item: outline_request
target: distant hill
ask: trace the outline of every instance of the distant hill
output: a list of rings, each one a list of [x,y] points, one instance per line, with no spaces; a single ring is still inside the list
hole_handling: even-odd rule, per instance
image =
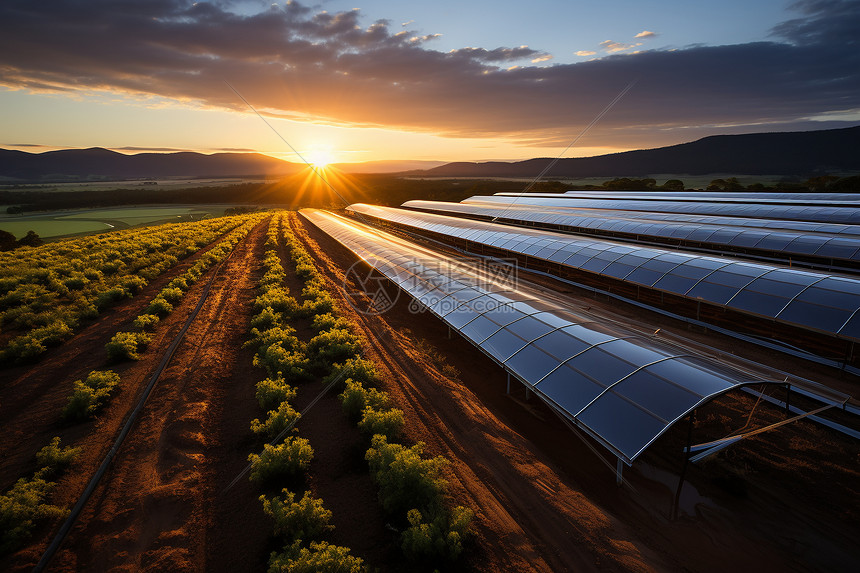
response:
[[[584,158],[561,159],[544,177],[595,177],[644,176],[652,174],[676,174],[703,175],[715,173],[746,175],[811,176],[818,174],[860,171],[860,126],[850,128],[814,131],[711,136],[693,142],[648,150],[641,150]],[[436,177],[536,177],[550,162],[552,158],[539,158],[516,162],[451,163],[428,170],[409,172],[409,175]]]
[[[99,179],[124,179],[178,177],[239,177],[294,174],[302,170],[304,165],[286,162],[266,155],[249,153],[220,153],[209,155],[190,152],[164,153],[143,153],[128,155],[101,148],[90,148],[53,151],[35,154],[19,151],[0,149],[0,178],[5,180],[50,181]]]
[[[381,160],[356,163],[340,163],[332,164],[332,166],[346,173],[374,173],[372,174],[402,172],[408,170],[430,169],[447,163],[443,161],[413,160]]]

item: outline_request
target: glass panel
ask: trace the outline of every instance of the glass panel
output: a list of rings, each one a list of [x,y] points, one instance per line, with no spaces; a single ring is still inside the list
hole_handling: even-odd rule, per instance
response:
[[[690,290],[687,295],[693,298],[698,298],[719,304],[725,304],[734,296],[738,293],[739,287],[732,287],[703,281]]]
[[[453,327],[458,329],[462,326],[476,317],[476,314],[467,304],[445,315],[445,321]]]
[[[665,428],[664,422],[640,409],[628,401],[611,392],[607,392],[588,407],[577,418],[628,457],[633,457],[649,442]]]
[[[499,360],[503,362],[526,344],[524,340],[505,329],[503,329],[483,342],[482,348]]]
[[[632,375],[612,388],[612,392],[627,398],[645,409],[670,422],[682,415],[690,408],[700,401],[701,397],[650,373],[646,369]]]
[[[630,373],[637,368],[629,363],[624,361],[613,355],[601,350],[601,346],[596,346],[572,358],[569,364],[578,370],[604,384],[609,385],[616,382]]]
[[[652,345],[641,339],[633,338],[624,338],[602,344],[599,348],[639,367],[662,359],[673,355],[661,349]]]
[[[836,332],[848,319],[852,313],[842,309],[838,309],[812,304],[799,300],[793,300],[778,316],[779,319],[809,326],[819,329],[831,332]]]
[[[573,414],[579,411],[599,394],[605,388],[566,365],[562,365],[538,384],[536,388],[566,411]]]
[[[745,289],[738,293],[731,301],[731,307],[771,317],[775,317],[785,306],[789,302],[790,298],[767,294],[751,290]]]
[[[463,335],[479,343],[499,330],[502,326],[494,322],[485,316],[479,316],[463,327],[461,331]]]
[[[679,357],[657,363],[647,367],[647,371],[687,388],[693,393],[703,396],[710,396],[724,391],[741,382],[745,381],[732,371],[720,372],[711,365],[699,359],[688,357]]]
[[[563,330],[559,330],[546,335],[534,341],[533,345],[542,349],[549,354],[555,357],[556,361],[564,361],[573,356],[589,348],[591,345],[571,335]]]
[[[548,355],[532,345],[528,345],[515,354],[504,364],[517,374],[520,378],[533,385],[558,365],[558,361]]]
[[[553,327],[544,322],[531,317],[527,317],[509,324],[506,328],[526,340],[530,341],[551,331]]]

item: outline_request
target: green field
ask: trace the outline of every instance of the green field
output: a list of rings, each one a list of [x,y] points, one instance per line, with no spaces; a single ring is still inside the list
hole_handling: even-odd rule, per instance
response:
[[[95,233],[155,223],[199,220],[206,217],[219,216],[224,213],[225,205],[168,206],[149,206],[46,212],[35,215],[15,216],[0,216],[0,229],[12,233],[17,238],[23,237],[31,229],[43,238],[53,238],[86,233]]]

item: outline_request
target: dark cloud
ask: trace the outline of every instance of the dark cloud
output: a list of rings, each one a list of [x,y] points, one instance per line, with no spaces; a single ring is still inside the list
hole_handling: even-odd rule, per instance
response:
[[[226,79],[263,113],[308,121],[433,131],[453,136],[501,136],[536,145],[564,145],[632,80],[638,80],[635,88],[599,124],[600,143],[629,147],[645,141],[688,139],[704,133],[758,131],[807,125],[809,117],[860,109],[860,50],[855,49],[860,5],[857,1],[805,0],[794,5],[800,17],[773,28],[773,41],[727,46],[702,46],[610,56],[580,63],[534,66],[550,55],[527,47],[464,48],[445,53],[428,48],[435,35],[420,35],[382,20],[366,25],[358,10],[334,13],[319,12],[297,2],[275,5],[258,14],[244,15],[231,11],[229,2],[67,0],[61,1],[4,0],[0,5],[0,84],[36,90],[108,90],[157,95],[242,111],[248,111],[225,83]]]

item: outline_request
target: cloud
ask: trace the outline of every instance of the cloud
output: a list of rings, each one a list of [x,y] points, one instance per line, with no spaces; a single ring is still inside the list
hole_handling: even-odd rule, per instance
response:
[[[629,50],[642,45],[642,43],[627,44],[616,42],[611,40],[607,40],[600,43],[600,44],[607,53],[615,53]]]
[[[437,133],[453,137],[502,137],[537,145],[557,145],[581,130],[634,78],[639,82],[588,135],[603,144],[630,147],[662,135],[673,141],[716,131],[809,126],[809,119],[860,110],[860,54],[855,31],[860,28],[860,1],[810,0],[794,5],[802,17],[775,26],[770,41],[724,46],[693,46],[681,49],[628,52],[638,44],[604,43],[608,56],[570,64],[538,65],[548,53],[525,46],[488,48],[468,46],[445,53],[428,47],[434,36],[392,31],[387,20],[364,23],[358,9],[328,14],[295,2],[275,5],[257,14],[232,12],[229,3],[193,3],[185,0],[61,1],[4,0],[0,5],[0,84],[13,88],[71,93],[101,90],[123,94],[154,95],[208,107],[250,113],[246,105],[224,84],[227,79],[260,113],[302,121],[352,126],[371,126]],[[583,50],[576,55],[596,55]]]
[[[593,51],[580,50],[580,51],[575,52],[575,55],[580,56],[591,56],[596,55],[597,52]]]
[[[554,57],[550,54],[543,54],[531,59],[531,63],[539,63],[551,60]]]
[[[643,30],[643,31],[635,35],[635,38],[651,38],[657,36],[657,34],[651,31],[645,30]]]

